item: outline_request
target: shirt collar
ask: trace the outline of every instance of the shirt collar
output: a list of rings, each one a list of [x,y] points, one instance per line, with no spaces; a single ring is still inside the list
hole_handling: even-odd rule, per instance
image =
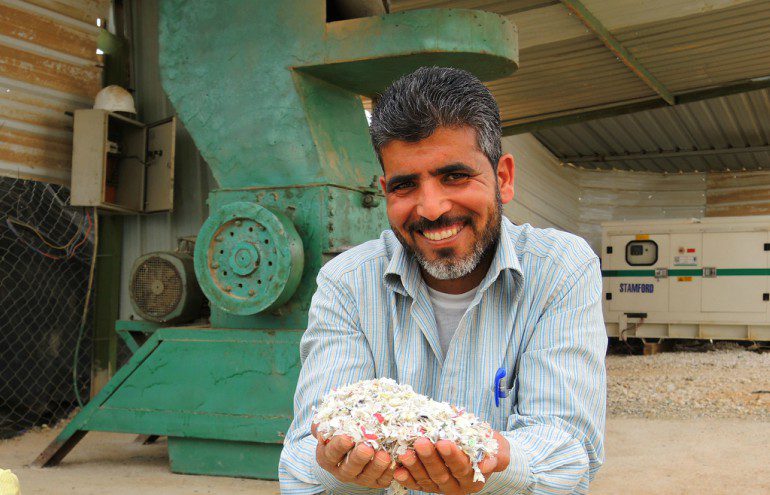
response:
[[[424,283],[416,259],[408,254],[393,233],[388,234],[391,254],[389,263],[384,274],[384,283],[390,290],[415,298],[420,286]],[[504,271],[510,271],[516,281],[516,292],[520,292],[523,281],[523,276],[511,232],[516,227],[503,215],[501,224],[500,235],[492,262],[488,271],[479,286],[479,294],[486,290],[499,276]]]

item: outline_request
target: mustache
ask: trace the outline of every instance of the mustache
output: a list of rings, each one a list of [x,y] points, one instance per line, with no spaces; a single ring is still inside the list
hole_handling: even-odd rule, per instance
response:
[[[454,224],[460,223],[472,225],[472,219],[468,216],[442,216],[432,221],[425,218],[422,218],[407,225],[406,229],[411,233],[428,230],[433,230],[448,227]]]

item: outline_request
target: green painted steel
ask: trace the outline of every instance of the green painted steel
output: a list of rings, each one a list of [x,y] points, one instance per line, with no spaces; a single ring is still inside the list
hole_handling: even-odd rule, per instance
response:
[[[732,269],[724,268],[717,268],[717,276],[770,276],[770,269],[762,268],[736,268]],[[629,269],[631,270],[602,270],[602,277],[655,277],[655,270]],[[702,276],[702,269],[668,269],[668,276]]]
[[[204,294],[219,308],[229,313],[239,315],[250,315],[282,306],[294,293],[300,281],[304,266],[304,256],[301,239],[290,219],[279,211],[273,211],[254,202],[238,201],[218,207],[206,221],[199,232],[195,250],[195,272]]]
[[[164,0],[160,12],[160,61],[163,86],[221,188],[209,194],[210,216],[196,240],[195,271],[211,304],[211,328],[158,328],[101,392],[66,428],[38,460],[38,465],[56,464],[88,430],[99,430],[168,435],[172,470],[187,473],[276,478],[280,444],[292,418],[292,400],[300,367],[299,346],[320,266],[344,250],[378,236],[388,225],[383,198],[376,183],[381,170],[371,145],[360,95],[373,95],[404,74],[424,64],[462,67],[487,80],[510,74],[518,65],[516,30],[511,22],[497,14],[464,10],[426,10],[326,23],[323,0],[226,0]],[[120,328],[128,336],[141,331],[127,323]],[[295,229],[301,244],[286,232]]]
[[[325,2],[316,0],[249,1],[167,0],[160,5],[160,59],[163,86],[221,187],[278,186],[317,183],[360,186],[367,184],[380,169],[371,147],[359,94],[375,94],[398,77],[420,65],[442,64],[466,68],[486,79],[501,77],[515,70],[518,60],[515,26],[505,18],[492,13],[445,9],[419,10],[384,16],[325,23]]]
[[[211,464],[216,465],[218,469],[214,474],[222,476],[245,477],[268,479],[278,479],[278,469],[274,459],[279,457],[282,446],[277,444],[259,444],[247,442],[214,441],[202,439],[194,439],[174,437],[169,437],[168,442],[169,455],[171,459],[171,468],[173,472],[188,474],[211,474]],[[205,452],[206,456],[202,456],[201,452]]]
[[[605,277],[652,277],[656,274],[654,270],[602,270],[602,276]]]
[[[669,276],[702,276],[702,269],[669,269],[668,272]]]
[[[274,188],[257,188],[234,190],[220,190],[212,193],[209,201],[212,212],[225,205],[246,202],[257,203],[274,212],[282,212],[290,219],[302,239],[305,268],[293,297],[280,308],[249,315],[237,315],[214,304],[211,310],[211,321],[213,326],[228,328],[285,328],[304,329],[307,324],[307,312],[316,287],[315,278],[322,265],[337,253],[375,237],[388,227],[384,201],[373,207],[367,206],[366,198],[373,194],[370,189],[345,188],[328,185],[311,185],[300,187]],[[377,193],[374,198],[382,198]]]
[[[129,361],[63,430],[52,445],[64,445],[80,432],[94,430],[159,435],[249,443],[251,455],[262,455],[271,460],[270,469],[277,467],[276,445],[280,444],[292,418],[294,387],[301,367],[297,350],[302,333],[298,331],[204,329],[200,328],[162,328],[157,330]],[[220,467],[204,452],[198,452],[200,457],[211,460],[209,475],[220,473]],[[259,477],[265,466],[258,466],[250,477]]]
[[[137,352],[141,346],[161,325],[160,323],[151,322],[139,320],[117,320],[115,323],[115,333],[120,336],[129,348],[132,354]]]
[[[734,268],[730,269],[724,268],[717,268],[717,276],[770,276],[770,269],[754,268]]]

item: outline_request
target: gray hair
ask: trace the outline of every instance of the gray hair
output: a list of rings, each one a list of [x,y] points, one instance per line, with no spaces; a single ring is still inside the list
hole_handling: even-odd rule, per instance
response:
[[[469,126],[475,130],[478,149],[489,159],[494,171],[502,154],[501,139],[501,124],[498,106],[491,93],[474,75],[462,69],[438,67],[421,67],[397,80],[382,93],[376,102],[371,116],[370,133],[373,145],[382,166],[381,148],[393,140],[416,142],[431,136],[439,126],[454,127]]]

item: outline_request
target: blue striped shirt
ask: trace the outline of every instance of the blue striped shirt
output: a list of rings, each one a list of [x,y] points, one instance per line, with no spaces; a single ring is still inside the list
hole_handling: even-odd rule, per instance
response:
[[[497,494],[525,493],[552,494],[588,493],[589,483],[603,462],[606,386],[604,360],[607,340],[601,310],[601,280],[598,259],[583,239],[560,231],[514,225],[504,217],[500,241],[489,269],[471,305],[462,318],[445,357],[442,352],[432,306],[416,260],[409,256],[391,231],[336,257],[321,269],[300,351],[303,364],[294,400],[295,417],[285,439],[279,467],[281,490],[285,494],[338,493],[363,494],[384,493],[379,490],[341,483],[315,461],[316,441],[311,434],[312,409],[330,389],[366,379],[388,377],[412,386],[416,392],[466,408],[489,423],[510,441],[511,459],[508,469],[490,476],[482,493]],[[507,370],[508,397],[495,406],[493,390],[494,375],[500,366]]]

